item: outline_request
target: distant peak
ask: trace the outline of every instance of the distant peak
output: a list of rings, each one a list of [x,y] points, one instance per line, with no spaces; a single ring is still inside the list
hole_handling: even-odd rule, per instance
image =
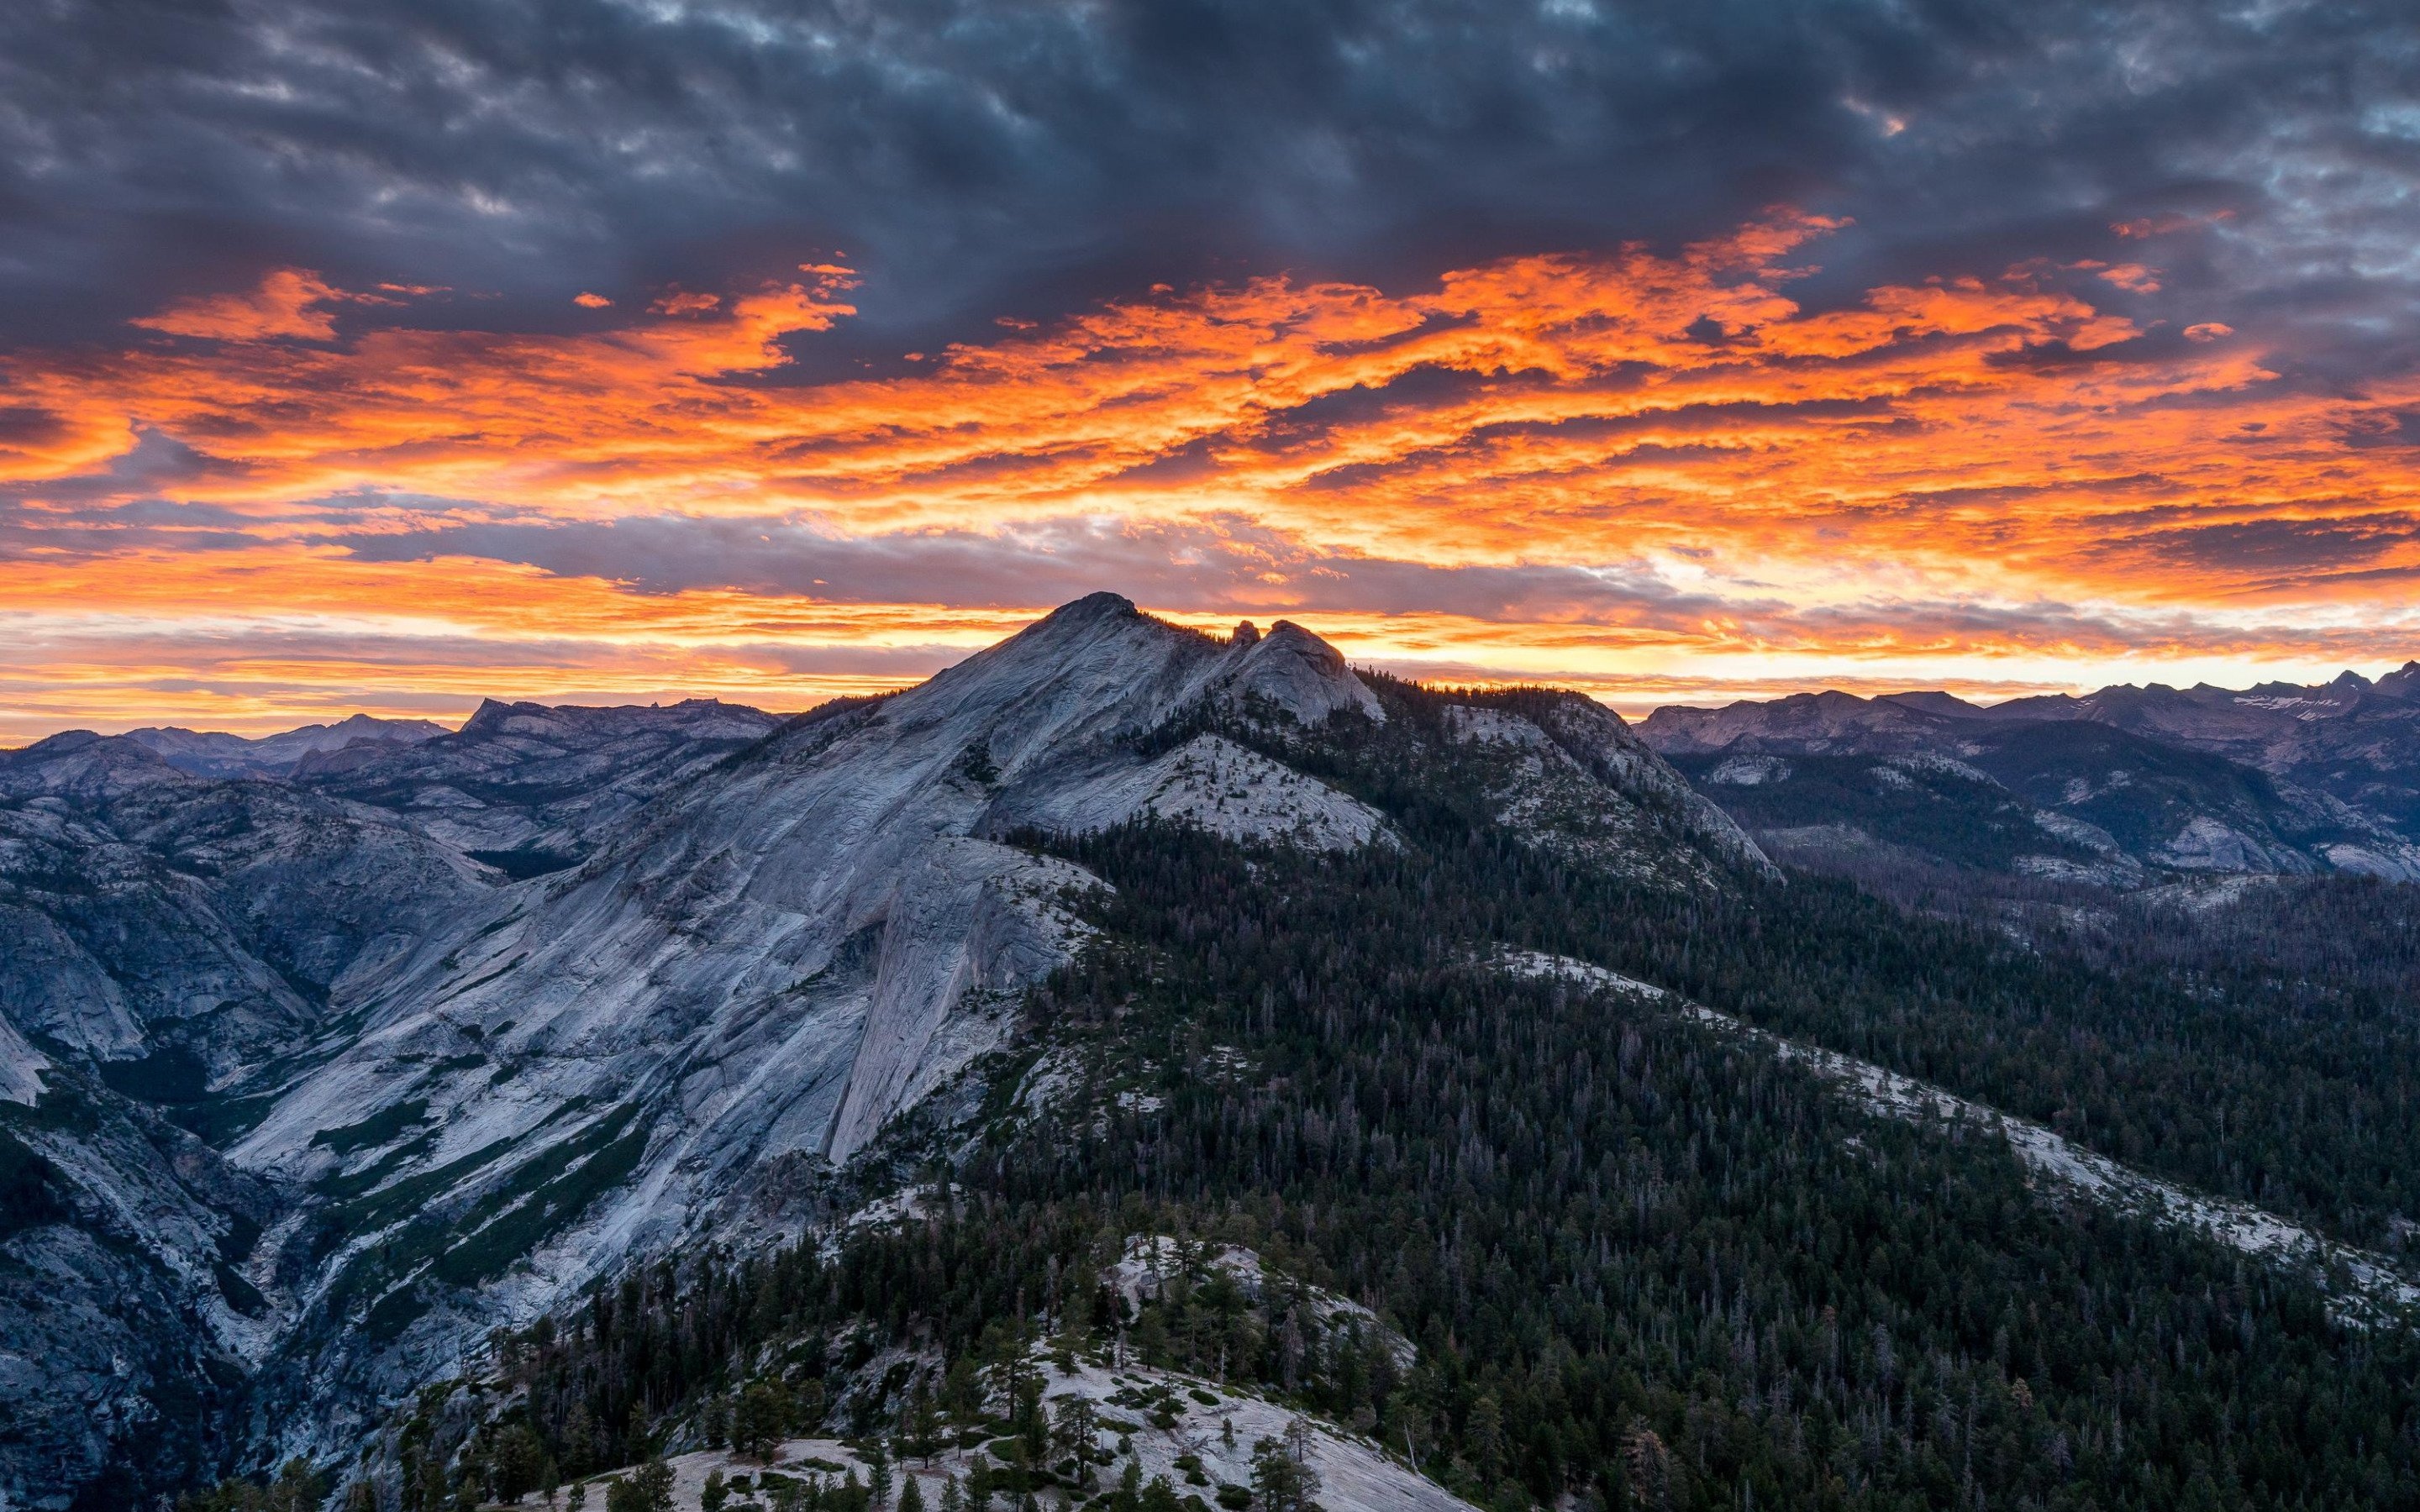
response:
[[[1983,712],[1980,708],[1944,690],[1912,690],[1884,695],[1875,702],[1891,703],[1926,713],[1949,716],[1975,716]]]
[[[24,754],[38,753],[47,756],[70,754],[107,746],[113,742],[123,741],[132,749],[150,754],[146,748],[127,737],[111,737],[90,730],[77,729],[57,733],[22,748]]]
[[[460,728],[460,733],[467,735],[489,733],[501,726],[505,719],[520,712],[527,712],[533,705],[517,702],[507,702],[491,698],[484,698],[478,707]]]
[[[1237,623],[1232,637],[1232,643],[1238,647],[1249,648],[1262,639],[1260,629],[1249,619]]]

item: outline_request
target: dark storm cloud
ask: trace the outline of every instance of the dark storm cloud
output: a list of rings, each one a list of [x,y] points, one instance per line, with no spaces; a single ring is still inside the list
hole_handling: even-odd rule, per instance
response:
[[[2160,289],[2109,287],[2108,300],[2152,318],[2189,295],[2193,317],[2286,329],[2316,381],[2347,381],[2408,358],[2420,230],[2414,29],[2404,6],[1921,3],[1502,4],[1496,0],[1148,0],[1079,6],[939,0],[782,5],[459,0],[296,6],[280,0],[27,0],[0,13],[0,341],[96,336],[177,295],[242,287],[272,263],[320,269],[342,286],[446,285],[461,322],[562,322],[582,288],[627,302],[674,283],[716,287],[842,252],[866,273],[863,320],[799,344],[803,377],[894,363],[906,346],[1149,285],[1273,270],[1392,280],[1508,252],[1708,234],[1781,200],[1852,217],[1811,296],[2040,256],[2155,263]]]

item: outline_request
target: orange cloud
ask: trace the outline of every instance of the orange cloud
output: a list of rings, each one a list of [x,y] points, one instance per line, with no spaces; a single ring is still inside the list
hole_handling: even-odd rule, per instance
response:
[[[641,656],[650,686],[734,687],[730,647],[789,644],[773,702],[797,702],[803,665],[911,622],[929,626],[963,572],[893,573],[881,598],[814,572],[813,540],[870,543],[852,562],[910,560],[969,532],[1051,563],[1146,527],[1175,529],[1158,562],[1208,549],[1225,576],[1171,610],[1292,612],[1332,627],[1359,652],[1419,665],[1758,686],[1861,664],[1865,675],[2033,686],[2137,668],[2399,659],[2420,637],[2404,601],[2420,563],[2413,447],[2420,392],[2317,393],[2291,385],[2217,320],[2164,335],[2094,306],[2091,285],[2155,288],[2145,267],[2014,268],[1999,277],[1913,281],[1818,308],[1805,299],[1805,255],[1836,224],[1784,212],[1697,246],[1510,257],[1401,290],[1275,276],[1135,297],[929,353],[906,376],[805,383],[787,372],[790,347],[852,316],[849,269],[807,263],[800,282],[712,294],[673,290],[609,330],[552,335],[418,328],[390,313],[337,342],[328,310],[349,297],[308,272],[275,273],[252,294],[182,303],[146,324],[217,343],[8,353],[0,375],[22,423],[0,430],[0,485],[21,501],[0,572],[7,608],[39,628],[113,616],[143,631],[299,616],[474,646],[570,645],[555,687],[641,642],[689,647],[694,683]],[[668,589],[627,532],[547,549],[545,532],[640,517],[728,522],[703,565]],[[1030,609],[1008,586],[959,600],[932,646],[969,645]],[[1471,602],[1428,615],[1372,587],[1411,573]],[[756,559],[810,526],[805,567],[768,576]],[[1070,519],[1109,523],[1076,546],[1008,540]],[[426,560],[371,561],[377,540],[428,541]],[[500,685],[459,651],[451,687]]]
[[[133,324],[174,335],[248,343],[277,338],[326,341],[334,337],[334,315],[321,306],[353,297],[332,287],[317,273],[296,269],[273,270],[251,293],[210,296],[177,301],[153,316],[136,319]]]

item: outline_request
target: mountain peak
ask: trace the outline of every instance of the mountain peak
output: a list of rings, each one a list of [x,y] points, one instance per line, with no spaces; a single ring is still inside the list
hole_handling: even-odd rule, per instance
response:
[[[1102,590],[1063,605],[1040,620],[1037,625],[1075,624],[1099,620],[1128,619],[1140,616],[1140,611],[1134,602],[1121,594]]]
[[[466,736],[490,733],[516,712],[525,711],[535,706],[524,703],[504,702],[489,697],[483,699],[477,707],[459,728],[458,733]]]
[[[1924,712],[1957,717],[1973,717],[1985,716],[1986,710],[1944,690],[1909,690],[1882,696],[1874,702],[1893,703]]]
[[[13,791],[21,795],[54,794],[84,801],[110,801],[140,788],[189,779],[148,748],[132,739],[79,730],[60,733],[12,752],[0,753],[0,791]]]

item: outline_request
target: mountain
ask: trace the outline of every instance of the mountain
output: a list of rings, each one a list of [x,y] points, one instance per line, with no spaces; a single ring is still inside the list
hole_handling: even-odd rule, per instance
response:
[[[1660,708],[1642,723],[1639,733],[1778,850],[1814,864],[1871,865],[1887,856],[2126,887],[2181,874],[2336,872],[2420,880],[2420,814],[2409,786],[2420,778],[2420,702],[2412,700],[2417,667],[2369,683],[2351,673],[2316,688],[2268,685],[2239,694],[2212,688],[2110,688],[2083,698],[2034,698],[1984,708],[1936,691],[1863,698],[1834,691],[1709,709]]]
[[[316,1393],[329,1410],[306,1420],[262,1416],[247,1433],[328,1448],[496,1320],[532,1318],[627,1260],[750,1223],[796,1171],[844,1166],[903,1113],[937,1099],[961,1112],[984,1093],[966,1072],[1010,1043],[1017,1005],[1091,934],[1063,901],[1095,881],[1020,837],[1094,831],[1147,816],[1248,841],[1347,849],[1398,844],[1384,814],[1268,752],[1276,733],[1388,718],[1378,699],[1326,644],[1289,623],[1220,640],[1172,627],[1096,594],[896,698],[838,702],[792,720],[706,701],[638,710],[486,703],[458,732],[306,752],[279,781],[194,775],[138,739],[66,734],[0,759],[11,946],[0,962],[0,1008],[23,1040],[14,1073],[42,1114],[83,1098],[114,1149],[192,1139],[243,1200],[188,1192],[203,1250],[153,1248],[188,1317],[170,1342],[250,1380],[256,1409]],[[1763,863],[1738,831],[1597,706],[1564,697],[1529,711],[1464,709],[1432,737],[1487,757],[1493,805],[1539,841],[1636,872]],[[46,1182],[123,1209],[138,1181],[50,1127],[23,1135]]]
[[[269,1358],[287,1326],[265,1232],[295,1219],[293,1195],[225,1158],[231,1133],[267,1111],[271,1093],[347,1032],[345,1016],[427,940],[455,933],[510,878],[397,813],[292,782],[192,775],[136,739],[69,733],[0,756],[0,1012],[8,1099],[0,1163],[20,1196],[0,1225],[14,1269],[0,1284],[0,1350],[23,1365],[0,1380],[14,1421],[45,1427],[0,1448],[0,1489],[20,1501],[114,1474],[141,1485],[176,1484],[238,1446],[243,1381]]]
[[[69,733],[0,761],[0,1486],[11,1501],[106,1512],[296,1454],[353,1480],[348,1504],[431,1512],[672,1456],[701,1475],[742,1418],[838,1468],[949,1424],[942,1462],[1050,1496],[1126,1462],[1231,1503],[1269,1460],[1290,1413],[1343,1505],[1599,1503],[1915,1504],[1962,1474],[2001,1504],[2150,1505],[2127,1489],[2218,1476],[2251,1504],[2420,1477],[2420,1450],[2381,1424],[2420,1410],[2401,1336],[2285,1242],[2240,1253],[2108,1195],[2157,1191],[2257,1234],[2307,1233],[2392,1299],[2420,1185],[2420,1031],[2402,891],[2202,907],[2205,926],[2060,953],[1893,907],[1832,878],[1780,871],[1724,805],[1795,845],[1745,794],[1836,810],[1855,789],[1903,844],[1981,845],[2118,869],[2190,871],[2175,841],[2199,818],[2318,872],[2312,821],[2265,772],[2091,720],[1996,721],[1912,700],[1875,717],[1965,731],[1966,755],[1715,747],[1665,757],[1601,704],[1550,689],[1445,692],[1356,670],[1299,625],[1202,635],[1097,594],[907,691],[783,717],[712,702],[612,710],[489,702],[458,733],[314,753],[274,778],[187,773],[136,740]],[[1843,1065],[1954,1100],[1958,1121],[1848,1094]],[[2282,1422],[2277,1454],[2218,1457],[2208,1423]],[[2040,1186],[2009,1130],[2095,1177]],[[192,1512],[245,1512],[261,1493],[232,1486],[195,1499]],[[2184,1426],[2162,1439],[2141,1428],[2153,1396]],[[1866,717],[1834,700],[1818,740]]]
[[[1013,842],[1022,833],[1087,833],[1154,812],[1242,841],[1295,840],[1318,849],[1391,844],[1384,816],[1311,776],[1240,745],[1219,727],[1301,730],[1339,716],[1383,723],[1385,710],[1330,647],[1291,624],[1222,640],[1165,625],[1114,596],[1096,594],[895,698],[833,705],[792,721],[663,797],[578,867],[504,889],[363,992],[344,1045],[284,1088],[229,1158],[310,1198],[320,1239],[299,1242],[286,1261],[315,1376],[361,1370],[365,1388],[392,1389],[465,1326],[534,1316],[627,1257],[679,1245],[745,1216],[751,1193],[784,1170],[845,1165],[902,1113],[935,1098],[974,1099],[961,1073],[1009,1041],[1021,996],[1068,962],[1087,933],[1063,900],[1094,883],[1085,871]],[[1606,715],[1595,759],[1663,768]],[[1709,836],[1746,848],[1711,807],[1687,810]],[[1575,784],[1610,790],[1544,736]],[[1667,773],[1665,796],[1693,801]]]
[[[671,706],[557,707],[485,701],[459,731],[420,742],[353,746],[306,755],[292,772],[298,785],[394,812],[431,836],[521,878],[568,865],[657,795],[768,734],[781,721],[777,716],[712,700],[686,701]]]
[[[123,737],[154,752],[178,770],[202,777],[280,777],[288,775],[307,758],[361,746],[411,745],[445,734],[444,727],[425,719],[391,720],[356,713],[334,724],[305,726],[263,737],[244,737],[224,733],[202,733],[176,727],[147,727],[127,732]]]
[[[503,878],[384,812],[276,782],[193,778],[132,739],[69,733],[0,756],[0,918],[7,920],[12,947],[0,961],[0,1005],[20,1030],[104,1067],[185,1058],[200,1082],[219,1083],[256,1066],[310,1030],[356,976],[376,971],[432,933]]]
[[[2340,801],[2408,838],[2420,833],[2420,661],[2409,663],[2372,683],[2349,671],[2329,684],[2306,687],[2273,682],[2238,692],[2204,686],[2180,690],[2159,685],[2106,688],[2082,698],[2052,697],[2013,701],[1991,711],[1998,718],[2082,719],[2114,726],[2161,742],[2216,754]]]

